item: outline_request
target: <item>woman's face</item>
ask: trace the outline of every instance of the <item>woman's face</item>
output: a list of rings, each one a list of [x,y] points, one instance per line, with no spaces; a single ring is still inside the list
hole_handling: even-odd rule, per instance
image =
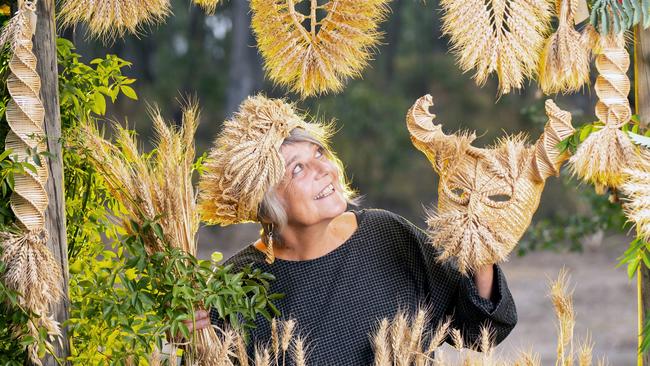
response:
[[[282,145],[280,151],[286,163],[284,177],[276,189],[279,197],[285,207],[289,226],[308,226],[336,217],[345,211],[347,204],[339,179],[339,172],[336,165],[328,159],[325,151],[317,145],[309,142],[299,142],[295,143]]]

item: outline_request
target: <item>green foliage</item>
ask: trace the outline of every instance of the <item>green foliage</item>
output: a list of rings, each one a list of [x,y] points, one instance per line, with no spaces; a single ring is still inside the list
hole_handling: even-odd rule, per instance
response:
[[[591,8],[589,22],[602,34],[609,34],[607,33],[619,34],[641,23],[645,29],[650,25],[650,0],[596,0],[591,2]]]
[[[126,236],[121,243],[116,243],[115,251],[105,250],[102,255],[79,265],[72,266],[71,297],[79,300],[73,308],[69,324],[74,336],[75,345],[73,361],[83,364],[117,364],[129,357],[139,361],[146,361],[155,346],[161,347],[166,334],[181,334],[188,339],[193,339],[183,321],[192,318],[197,305],[216,309],[220,318],[237,328],[246,329],[252,327],[258,313],[267,318],[280,314],[270,301],[279,298],[278,294],[268,294],[269,281],[275,279],[272,275],[247,267],[236,273],[231,272],[232,266],[220,266],[212,261],[199,260],[191,255],[176,248],[167,247],[164,252],[148,254],[141,238],[143,234],[155,233],[162,240],[162,228],[154,221],[141,226],[134,222],[130,223],[138,235]]]

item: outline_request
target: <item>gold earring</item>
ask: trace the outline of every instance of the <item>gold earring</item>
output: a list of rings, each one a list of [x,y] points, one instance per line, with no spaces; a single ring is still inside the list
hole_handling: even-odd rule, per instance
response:
[[[272,264],[274,262],[275,258],[273,248],[273,226],[272,224],[268,224],[265,228],[266,242],[266,248],[265,252],[266,256],[266,261],[268,264]]]

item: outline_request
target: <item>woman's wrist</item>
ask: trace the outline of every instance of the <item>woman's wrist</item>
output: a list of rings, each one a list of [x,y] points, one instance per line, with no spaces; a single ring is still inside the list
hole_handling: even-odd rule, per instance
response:
[[[473,279],[476,286],[478,290],[479,296],[485,299],[491,299],[493,289],[494,275],[494,265],[486,265],[477,270],[475,274]]]

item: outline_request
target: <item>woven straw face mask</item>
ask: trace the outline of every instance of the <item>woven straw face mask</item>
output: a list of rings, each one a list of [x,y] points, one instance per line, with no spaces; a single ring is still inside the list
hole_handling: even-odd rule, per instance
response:
[[[431,213],[428,220],[429,232],[433,245],[441,251],[440,260],[454,259],[462,273],[472,272],[480,267],[505,260],[523,234],[530,223],[532,216],[537,209],[546,178],[559,173],[559,166],[569,157],[560,153],[554,146],[574,131],[571,125],[569,113],[561,110],[549,99],[546,103],[546,112],[549,118],[543,134],[533,146],[525,145],[522,135],[500,139],[492,148],[478,148],[471,146],[474,134],[459,134],[447,135],[442,132],[441,126],[433,123],[435,116],[428,111],[433,104],[430,94],[419,99],[408,112],[407,123],[413,144],[425,154],[440,177],[438,206],[436,213]]]

